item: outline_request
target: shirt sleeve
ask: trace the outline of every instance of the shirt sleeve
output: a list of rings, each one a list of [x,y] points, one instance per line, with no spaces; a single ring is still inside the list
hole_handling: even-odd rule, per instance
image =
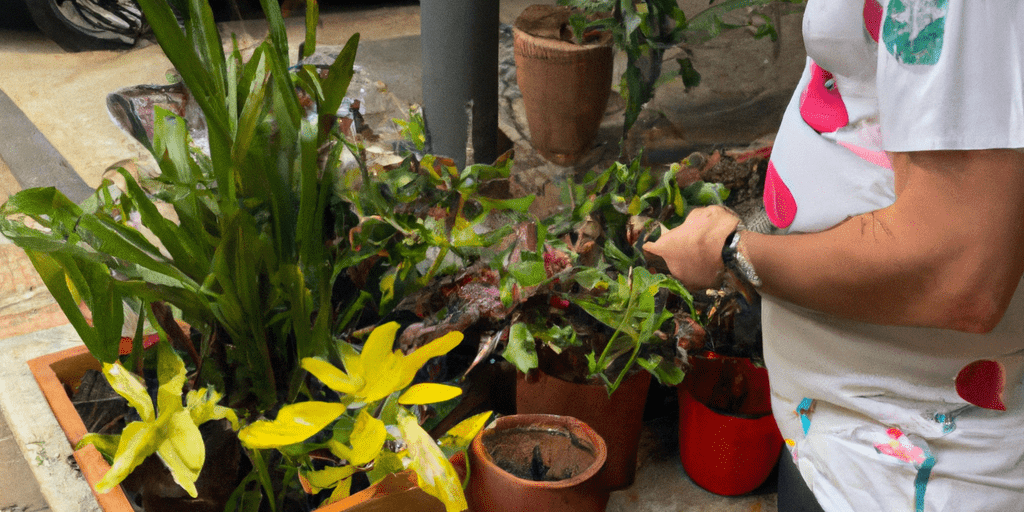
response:
[[[877,90],[883,149],[889,151],[962,150],[1024,147],[1024,28],[1024,3],[1017,0],[889,0],[883,17],[878,52]]]

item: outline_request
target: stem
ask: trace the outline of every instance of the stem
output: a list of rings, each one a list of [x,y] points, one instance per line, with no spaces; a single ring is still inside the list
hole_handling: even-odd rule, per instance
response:
[[[445,247],[439,247],[439,253],[432,264],[426,275],[422,278],[422,282],[427,283],[431,281],[443,262],[449,251],[449,249],[446,245]]]
[[[629,273],[630,292],[629,299],[622,319],[603,351],[596,364],[597,368],[603,368],[605,360],[614,341],[621,332],[623,327],[631,316],[632,312],[635,307],[636,299],[634,292],[635,283],[632,277],[633,271],[631,267]],[[635,354],[639,347],[638,341],[634,349],[634,354],[631,360],[635,359]],[[620,376],[615,385],[621,380]]]

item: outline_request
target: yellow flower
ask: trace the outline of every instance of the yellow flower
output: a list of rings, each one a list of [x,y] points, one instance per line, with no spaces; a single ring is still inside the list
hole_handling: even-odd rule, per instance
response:
[[[356,403],[368,404],[380,400],[409,385],[417,372],[430,358],[445,354],[460,343],[463,337],[460,332],[452,332],[427,344],[407,356],[391,349],[399,325],[393,322],[375,328],[371,333],[360,355],[349,344],[340,344],[345,372],[325,361],[314,358],[304,358],[301,366],[330,388],[349,397]],[[284,406],[273,420],[259,420],[239,431],[239,439],[247,447],[257,449],[277,448],[305,441],[328,426],[346,411],[346,404],[310,401]],[[384,424],[363,410],[358,417],[351,441],[352,448],[333,441],[330,447],[335,454],[357,466],[373,460],[380,451],[386,435]],[[410,387],[398,398],[401,405],[437,403],[459,396],[462,390],[457,387],[431,383],[422,383]]]
[[[396,321],[378,327],[372,331],[360,353],[346,343],[339,344],[344,371],[323,360],[312,358],[304,358],[301,366],[337,392],[351,396],[358,402],[369,403],[380,400],[408,386],[412,381],[417,371],[430,359],[447,353],[462,341],[463,335],[459,332],[451,332],[419,348],[408,355],[392,348],[399,325]],[[398,400],[403,404],[429,404],[450,399],[461,394],[461,390],[451,386],[427,383],[412,386]]]

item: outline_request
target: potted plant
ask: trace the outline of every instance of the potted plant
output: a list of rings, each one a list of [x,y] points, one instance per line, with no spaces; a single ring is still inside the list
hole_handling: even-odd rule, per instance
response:
[[[658,86],[679,78],[687,88],[699,85],[700,75],[693,65],[688,48],[715,38],[725,30],[750,27],[755,38],[770,36],[773,40],[778,36],[768,16],[756,12],[746,24],[728,24],[721,17],[736,10],[762,7],[777,0],[722,0],[688,19],[679,6],[677,0],[558,0],[559,5],[571,7],[573,11],[568,25],[577,41],[585,40],[592,32],[606,32],[611,34],[615,49],[626,53],[626,65],[619,80],[619,91],[625,103],[623,140],[638,118],[644,106],[652,99]],[[676,58],[668,72],[662,72],[667,50],[678,47],[683,50],[682,58]],[[778,0],[789,2],[800,0]]]
[[[763,484],[776,466],[783,441],[772,413],[767,371],[745,357],[723,356],[709,352],[690,358],[691,368],[684,382],[678,386],[679,404],[679,435],[680,459],[686,472],[695,483],[713,493],[730,496],[745,494],[754,490]]]
[[[680,222],[692,206],[723,201],[728,191],[719,185],[697,182],[680,187],[676,179],[678,165],[658,177],[639,164],[640,156],[628,165],[617,163],[567,191],[571,207],[537,227],[534,246],[521,248],[508,266],[503,288],[505,295],[519,297],[519,306],[512,312],[504,358],[518,367],[517,413],[546,413],[576,416],[592,426],[608,442],[609,454],[602,478],[611,489],[630,486],[635,474],[638,443],[651,374],[663,385],[675,386],[683,379],[688,350],[699,349],[704,331],[694,315],[691,294],[667,274],[650,272],[638,247],[662,225]]]
[[[506,162],[459,171],[441,159],[409,157],[398,169],[368,168],[359,144],[342,137],[335,121],[351,76],[358,39],[355,35],[328,69],[290,65],[283,21],[276,2],[264,2],[271,34],[246,60],[237,47],[226,56],[208,6],[192,1],[184,31],[164,1],[143,0],[139,3],[192,99],[202,109],[205,133],[191,134],[184,119],[166,110],[157,110],[150,137],[138,130],[160,167],[160,178],[139,182],[122,169],[125,191],[103,186],[96,195],[78,206],[52,188],[30,189],[12,196],[1,208],[0,231],[25,251],[116,392],[127,397],[137,416],[117,437],[87,437],[112,463],[99,488],[111,490],[154,452],[169,469],[166,488],[195,500],[204,451],[200,430],[213,421],[225,426],[248,470],[230,483],[227,507],[314,505],[345,498],[357,473],[375,482],[396,471],[415,469],[418,485],[451,512],[466,508],[459,477],[420,424],[422,407],[405,407],[454,397],[452,388],[408,386],[429,357],[449,351],[461,334],[450,331],[398,338],[398,326],[386,320],[401,298],[449,268],[456,268],[503,232],[477,233],[479,222],[492,209],[527,208],[530,198],[504,202],[475,198],[478,186],[508,170]],[[140,316],[129,354],[122,356],[119,349],[128,310]],[[304,53],[315,51],[316,8],[310,4]],[[154,330],[161,341],[156,350],[142,350],[145,330]],[[378,375],[365,372],[372,365],[393,369]],[[344,167],[346,151],[357,165]]]
[[[544,158],[561,165],[572,165],[590,150],[597,135],[608,103],[613,73],[614,58],[610,32],[592,31],[575,39],[568,28],[571,12],[569,8],[550,5],[533,5],[524,10],[515,20],[513,31],[517,83],[522,94],[532,145]]]

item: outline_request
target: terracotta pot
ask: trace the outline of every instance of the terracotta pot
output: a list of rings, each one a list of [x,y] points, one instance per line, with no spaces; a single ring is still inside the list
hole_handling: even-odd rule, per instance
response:
[[[536,370],[527,375],[518,372],[516,394],[517,414],[555,414],[578,418],[596,431],[606,442],[608,449],[608,457],[599,479],[608,490],[616,490],[631,486],[635,478],[638,462],[638,445],[643,426],[643,415],[651,379],[650,373],[642,370],[625,379],[610,397],[604,384],[579,384],[565,381]]]
[[[692,368],[678,388],[680,409],[679,430],[680,459],[686,472],[694,482],[704,489],[720,495],[733,496],[751,492],[765,482],[777,463],[783,440],[772,415],[767,371],[752,364],[746,358],[691,358]]]
[[[522,94],[532,145],[544,158],[561,165],[572,165],[590,150],[596,137],[608,103],[612,81],[614,57],[612,47],[607,44],[579,45],[560,40],[534,36],[523,30],[518,18],[513,29],[517,82]]]
[[[595,478],[606,459],[606,444],[596,432],[578,419],[564,416],[527,414],[502,417],[479,434],[472,442],[469,453],[470,475],[467,496],[471,511],[486,512],[543,512],[550,511],[599,512],[605,510],[609,494]],[[529,475],[531,471],[544,475],[544,479],[537,481]]]
[[[400,473],[389,475],[377,483],[340,501],[318,508],[318,512],[445,512],[444,504],[418,487],[416,475],[413,471],[405,471]]]

